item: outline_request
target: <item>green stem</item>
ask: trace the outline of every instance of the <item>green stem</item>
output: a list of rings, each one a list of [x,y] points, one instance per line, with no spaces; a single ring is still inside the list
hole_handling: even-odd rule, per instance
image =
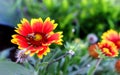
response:
[[[34,75],[38,75],[39,71],[39,67],[40,59],[38,59],[35,64],[35,68]]]
[[[65,54],[59,57],[48,63],[47,68],[46,66],[45,74],[47,71],[49,66],[54,63],[58,61],[68,55],[69,55],[69,53],[65,53]]]
[[[53,63],[58,61],[68,55],[68,53],[65,53],[65,54],[52,61],[47,65],[51,65]]]
[[[95,66],[93,66],[88,74],[89,75],[94,75],[95,72],[100,63],[102,59],[103,58],[99,58],[97,61]]]

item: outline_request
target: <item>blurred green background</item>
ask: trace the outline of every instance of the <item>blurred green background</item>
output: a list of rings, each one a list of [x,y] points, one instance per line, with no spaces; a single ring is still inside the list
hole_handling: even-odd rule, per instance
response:
[[[26,18],[30,20],[32,18],[38,18],[40,17],[44,19],[47,17],[51,17],[50,18],[55,20],[56,23],[58,23],[58,27],[57,27],[56,31],[63,31],[64,38],[63,36],[64,44],[64,46],[60,47],[57,46],[56,49],[57,51],[55,52],[56,54],[53,58],[51,53],[42,60],[45,61],[49,58],[52,57],[53,59],[57,57],[66,51],[71,49],[75,51],[75,55],[72,57],[67,57],[62,59],[62,60],[51,65],[52,70],[51,68],[48,72],[48,75],[88,75],[91,69],[89,66],[95,65],[94,64],[96,60],[91,57],[89,57],[88,48],[90,43],[87,39],[87,34],[94,33],[98,38],[99,41],[102,34],[102,33],[109,29],[114,29],[118,31],[120,31],[120,26],[119,28],[120,20],[120,1],[118,0],[0,0],[0,22],[1,26],[5,26],[13,28],[14,27],[19,23],[22,18]],[[115,58],[113,59],[107,59],[103,61],[98,69],[98,71],[96,71],[96,75],[117,75],[117,74],[114,69],[114,65],[115,61],[119,58]],[[5,30],[6,31],[7,31],[7,27],[0,35],[1,35],[1,37]],[[10,36],[13,34],[10,35],[8,39],[10,40]],[[10,31],[6,32],[9,33],[9,32]],[[5,56],[7,55],[2,55]],[[111,64],[113,65],[108,65]]]
[[[101,33],[111,28],[119,30],[120,28],[118,27],[120,22],[120,1],[118,0],[74,0],[76,1],[70,0],[5,0],[3,1],[1,0],[0,5],[1,5],[0,10],[0,23],[5,24],[12,26],[16,26],[18,22],[19,24],[20,19],[24,17],[25,18],[29,19],[33,18],[37,18],[41,17],[42,18],[51,17],[51,19],[53,19],[59,24],[57,28],[59,30],[63,30],[65,36],[64,39],[70,40],[77,37],[84,38],[85,38],[87,34],[92,33],[94,33],[99,36],[101,35]]]

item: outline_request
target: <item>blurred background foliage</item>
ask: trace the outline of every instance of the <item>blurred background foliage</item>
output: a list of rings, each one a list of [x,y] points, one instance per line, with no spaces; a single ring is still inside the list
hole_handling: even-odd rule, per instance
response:
[[[88,48],[90,44],[88,40],[86,40],[88,34],[92,33],[96,34],[100,41],[101,34],[105,31],[112,28],[118,31],[120,31],[119,25],[120,21],[120,1],[118,0],[0,0],[0,19],[1,29],[0,36],[3,36],[3,34],[8,35],[9,32],[4,32],[8,30],[7,28],[3,28],[2,26],[8,27],[12,29],[14,27],[19,23],[22,18],[26,18],[29,19],[34,18],[38,18],[40,17],[45,19],[45,18],[49,16],[50,18],[55,20],[55,22],[59,24],[56,31],[63,31],[64,38],[63,36],[64,44],[65,45],[61,47],[55,46],[55,49],[51,49],[51,53],[48,54],[42,61],[42,62],[48,62],[58,57],[63,54],[67,51],[72,49],[75,53],[75,55],[73,56],[68,56],[64,58],[63,57],[60,61],[56,62],[49,66],[47,75],[89,75],[89,70],[90,72],[92,65],[93,67],[97,59],[90,57],[88,52]],[[115,61],[119,58],[114,58],[116,59],[105,59],[100,65],[96,72],[96,75],[117,75],[117,74],[114,69],[114,67]],[[7,45],[7,47],[2,45],[0,42],[1,46],[0,48],[2,49],[2,50],[0,54],[0,66],[7,64],[6,63],[1,60],[8,58],[11,51],[14,52],[11,49],[15,45],[9,45],[7,40],[4,45],[8,44]],[[11,69],[10,64],[9,64],[5,67],[5,70]],[[43,64],[40,70],[41,74],[43,71],[44,63]],[[16,66],[21,68],[21,66],[17,64],[12,68],[16,68]],[[31,68],[26,69],[25,67],[25,71],[29,69],[28,74],[31,72]],[[15,32],[13,32],[9,34],[9,41],[11,36],[11,35]],[[7,75],[5,74],[4,74],[2,70],[0,70],[0,73],[3,73],[3,75]],[[11,70],[11,72],[15,71],[15,70]],[[18,74],[19,70],[16,70]],[[26,71],[24,75],[27,75]],[[5,35],[1,40],[4,39]],[[1,48],[1,47],[3,47],[6,49]],[[7,48],[10,46],[11,48]],[[12,65],[15,63],[11,63]],[[10,74],[13,75],[13,73]]]
[[[106,30],[111,28],[115,29],[120,30],[118,27],[120,22],[120,9],[119,11],[120,4],[119,6],[120,1],[116,0],[74,0],[76,1],[68,0],[3,0],[5,1],[1,1],[1,6],[4,6],[0,8],[1,13],[0,16],[0,23],[9,25],[14,26],[20,21],[20,19],[24,17],[28,19],[35,18],[39,18],[39,17],[43,18],[50,17],[53,19],[55,19],[56,23],[58,23],[59,24],[57,28],[59,30],[63,30],[65,36],[64,39],[70,40],[76,37],[84,38],[90,33],[94,33],[99,36],[100,36],[102,32],[106,31]],[[4,10],[5,9],[7,10]],[[4,16],[5,15],[7,16]]]
[[[23,0],[25,1],[21,1],[21,10],[23,11],[22,13],[22,17],[35,18],[40,17],[44,18],[48,16],[56,20],[56,21],[59,25],[58,24],[58,29],[64,30],[63,31],[65,36],[64,39],[71,40],[71,39],[76,37],[85,38],[87,34],[91,33],[95,33],[99,36],[100,36],[102,32],[106,31],[108,29],[113,28],[119,30],[118,26],[120,21],[120,13],[119,6],[120,8],[119,1],[117,0],[74,0],[76,1],[68,0],[45,0],[41,1],[37,0]]]

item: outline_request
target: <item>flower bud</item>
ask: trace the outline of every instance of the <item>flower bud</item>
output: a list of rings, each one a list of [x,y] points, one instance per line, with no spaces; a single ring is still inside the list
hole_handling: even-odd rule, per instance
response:
[[[72,50],[70,50],[67,52],[71,55],[74,55],[76,53]]]
[[[17,57],[16,63],[20,62],[21,63],[25,62],[26,60],[26,63],[29,58],[29,57],[26,53],[25,55],[26,49],[22,49],[24,50],[19,50],[16,54],[16,59]]]
[[[90,45],[88,49],[90,56],[95,57],[93,58],[98,58],[98,53],[96,52],[96,48],[97,44],[93,44],[91,45]]]
[[[98,37],[94,34],[92,33],[87,35],[87,39],[90,44],[94,44],[98,41]]]

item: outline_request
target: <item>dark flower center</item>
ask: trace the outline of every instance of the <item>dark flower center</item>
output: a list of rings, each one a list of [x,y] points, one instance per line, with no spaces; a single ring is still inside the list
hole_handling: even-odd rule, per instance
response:
[[[30,33],[32,34],[28,34],[26,38],[29,45],[33,46],[34,47],[43,46],[41,45],[47,41],[47,36],[45,34],[39,33]]]

